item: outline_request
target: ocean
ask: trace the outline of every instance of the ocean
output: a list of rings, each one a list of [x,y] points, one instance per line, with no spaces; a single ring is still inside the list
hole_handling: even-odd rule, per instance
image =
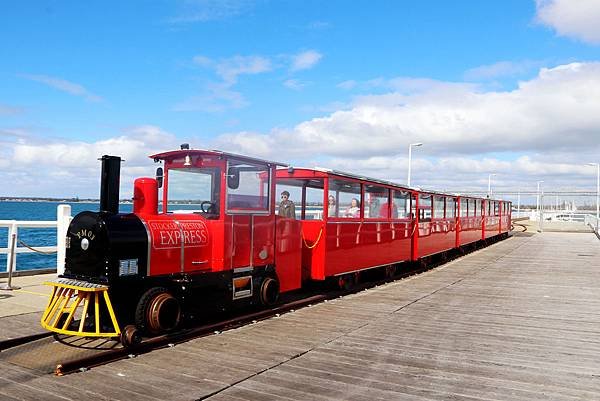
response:
[[[56,221],[57,206],[61,204],[69,204],[71,207],[71,215],[74,216],[80,212],[87,210],[96,211],[99,209],[99,203],[86,203],[80,202],[76,203],[54,202],[0,202],[0,220],[35,220]],[[19,228],[18,238],[28,245],[33,247],[46,246],[55,246],[57,241],[55,228]],[[45,255],[34,253],[20,254],[16,255],[16,270],[24,270],[50,268],[56,268],[56,253]],[[8,248],[8,228],[0,227],[0,248]],[[4,272],[6,268],[6,254],[0,254],[0,272]],[[120,212],[130,212],[132,209],[132,204],[120,204]]]

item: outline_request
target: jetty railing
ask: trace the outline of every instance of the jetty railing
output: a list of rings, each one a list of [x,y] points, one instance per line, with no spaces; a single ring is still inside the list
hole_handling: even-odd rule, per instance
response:
[[[29,221],[7,220],[0,220],[0,228],[8,228],[8,239],[6,248],[0,248],[0,254],[6,254],[6,272],[9,273],[16,271],[16,255],[24,253],[51,253],[56,252],[56,266],[58,275],[64,273],[64,266],[66,243],[66,234],[71,218],[71,205],[59,205],[57,208],[57,217],[56,221]],[[57,236],[57,244],[54,246],[33,246],[26,244],[19,240],[19,229],[23,228],[56,228]]]

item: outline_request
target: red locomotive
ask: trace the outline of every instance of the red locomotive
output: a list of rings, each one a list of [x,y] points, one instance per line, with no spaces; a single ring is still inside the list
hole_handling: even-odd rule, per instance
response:
[[[125,344],[135,341],[140,331],[151,335],[166,332],[177,327],[184,312],[207,303],[258,303],[269,305],[276,302],[280,293],[298,289],[306,282],[335,278],[341,286],[350,286],[362,270],[380,268],[393,275],[395,263],[415,261],[494,237],[507,236],[511,223],[511,202],[422,191],[392,183],[329,170],[287,167],[283,164],[218,151],[194,150],[183,144],[181,150],[151,155],[153,160],[165,166],[157,168],[157,178],[139,178],[134,181],[133,213],[118,213],[120,157],[106,156],[102,158],[100,212],[83,212],[75,216],[68,230],[64,276],[52,282],[53,292],[41,322],[45,328],[58,333],[86,336],[120,336]],[[159,212],[159,192],[162,187],[162,208]],[[278,194],[285,195],[280,204]]]

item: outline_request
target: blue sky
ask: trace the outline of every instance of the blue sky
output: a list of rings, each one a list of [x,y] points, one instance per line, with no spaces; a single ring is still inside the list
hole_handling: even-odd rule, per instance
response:
[[[575,168],[577,149],[564,144],[556,148],[534,145],[536,137],[559,138],[567,131],[578,132],[577,140],[591,141],[594,146],[585,148],[592,158],[598,139],[588,131],[596,121],[582,127],[579,122],[587,118],[577,113],[561,116],[561,130],[544,128],[545,118],[515,127],[511,146],[502,145],[503,131],[482,134],[496,130],[482,125],[482,113],[494,113],[495,107],[481,111],[478,106],[515,93],[523,100],[522,108],[532,116],[548,111],[535,90],[520,91],[520,82],[536,87],[561,79],[596,82],[596,62],[600,57],[596,29],[586,19],[600,9],[596,1],[582,8],[564,0],[460,1],[196,1],[113,2],[37,1],[4,2],[0,16],[0,134],[4,149],[0,155],[11,162],[5,177],[30,177],[30,182],[1,195],[58,195],[56,188],[36,185],[29,156],[51,143],[57,150],[83,144],[88,152],[104,150],[103,143],[118,138],[138,138],[140,151],[152,151],[186,141],[197,147],[219,147],[306,164],[315,162],[395,179],[403,177],[403,167],[382,172],[372,158],[390,157],[402,164],[406,144],[438,135],[429,124],[456,126],[451,139],[438,138],[421,150],[422,180],[435,185],[451,186],[447,178],[434,178],[446,157],[460,157],[478,165],[483,170],[502,168],[504,162],[528,159],[519,174],[542,176],[559,170],[587,181],[588,171]],[[366,137],[372,133],[384,143],[393,143],[397,151],[375,146],[356,153],[335,145],[354,140],[363,127]],[[70,194],[75,192],[95,193],[92,162],[88,181],[63,189]],[[73,165],[52,163],[59,177],[77,175]],[[523,118],[518,109],[511,109],[494,127]],[[581,68],[566,77],[559,67],[582,63],[585,77],[580,79]],[[162,137],[147,142],[139,138],[143,126]],[[303,138],[289,153],[281,145],[288,137]],[[314,137],[322,137],[332,150],[314,149]],[[552,79],[541,80],[540,70],[557,68]],[[388,113],[407,117],[382,124]],[[565,6],[573,18],[565,23],[555,17],[565,14]],[[561,163],[533,170],[532,164]],[[404,130],[417,116],[420,122],[416,127]],[[373,119],[365,118],[365,110],[375,110]],[[457,105],[470,98],[474,101],[457,109]],[[470,139],[480,130],[483,140]],[[456,127],[457,122],[467,119],[470,124]],[[519,138],[531,144],[516,147]],[[335,130],[336,138],[328,136],[327,130]],[[595,99],[580,108],[593,107]],[[481,146],[487,140],[495,146]]]

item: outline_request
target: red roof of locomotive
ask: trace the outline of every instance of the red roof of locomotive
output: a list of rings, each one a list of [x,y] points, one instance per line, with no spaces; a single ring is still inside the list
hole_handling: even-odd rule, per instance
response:
[[[180,157],[184,157],[187,155],[211,155],[221,157],[231,157],[245,161],[259,163],[265,163],[278,166],[288,166],[287,163],[272,161],[231,153],[216,150],[194,149],[185,149],[181,150],[168,151],[148,156],[156,161],[161,160],[169,160]]]

